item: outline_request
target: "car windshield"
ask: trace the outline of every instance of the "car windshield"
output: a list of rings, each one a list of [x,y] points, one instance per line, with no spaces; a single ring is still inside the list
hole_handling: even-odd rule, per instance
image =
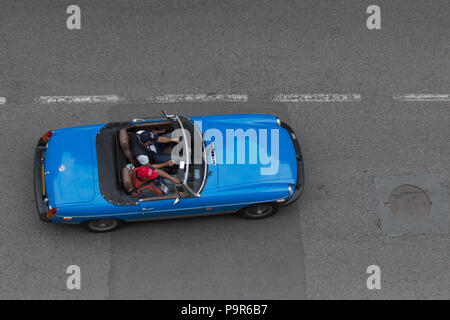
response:
[[[183,138],[184,146],[186,151],[186,165],[183,180],[183,184],[193,191],[195,193],[200,193],[206,181],[206,172],[207,168],[206,157],[206,152],[202,137],[201,131],[196,124],[189,119],[181,117],[178,117],[182,127],[185,131],[186,138]]]

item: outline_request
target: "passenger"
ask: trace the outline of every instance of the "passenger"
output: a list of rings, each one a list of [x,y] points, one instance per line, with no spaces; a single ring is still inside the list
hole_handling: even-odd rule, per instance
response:
[[[132,183],[134,188],[132,192],[136,192],[140,197],[160,197],[175,192],[175,185],[180,183],[179,179],[172,177],[164,171],[147,166],[141,166],[141,167],[133,169],[132,174]]]
[[[170,139],[171,132],[161,135],[154,132],[141,130],[130,136],[130,149],[133,157],[142,165],[148,165],[152,164],[155,168],[160,168],[168,166],[173,166],[173,162],[170,153],[164,153],[164,150],[168,147],[170,147],[172,142],[179,143],[179,139]],[[154,164],[163,164],[156,166]]]

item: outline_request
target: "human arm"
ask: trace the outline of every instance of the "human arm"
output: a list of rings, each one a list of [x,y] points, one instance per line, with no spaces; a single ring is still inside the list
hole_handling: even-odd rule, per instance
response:
[[[161,143],[168,143],[173,142],[178,143],[180,142],[179,139],[175,138],[173,139],[169,137],[167,137],[159,136],[158,138],[158,142]]]
[[[146,165],[154,167],[156,169],[165,168],[163,167],[173,166],[174,164],[173,160],[169,160],[169,161],[159,164],[151,164],[149,163]]]
[[[180,184],[180,180],[177,178],[175,178],[169,175],[169,174],[162,170],[156,168],[157,171],[159,176],[162,176],[160,177],[165,178],[170,180],[175,184]]]

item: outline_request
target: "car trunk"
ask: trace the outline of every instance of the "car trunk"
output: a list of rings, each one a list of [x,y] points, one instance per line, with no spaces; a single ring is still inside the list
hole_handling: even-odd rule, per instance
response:
[[[56,207],[67,204],[76,203],[83,203],[91,201],[95,197],[94,174],[96,168],[93,164],[92,147],[92,143],[90,135],[83,133],[66,133],[59,135],[55,134],[49,142],[45,158],[45,183],[48,196]]]

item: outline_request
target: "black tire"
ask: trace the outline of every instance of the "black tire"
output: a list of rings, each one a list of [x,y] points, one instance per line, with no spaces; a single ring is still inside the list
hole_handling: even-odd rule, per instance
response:
[[[243,217],[250,219],[261,219],[266,218],[274,214],[278,211],[279,206],[277,204],[273,203],[261,203],[259,204],[255,204],[241,210],[240,212]]]
[[[108,232],[112,231],[118,227],[119,223],[120,222],[116,219],[98,219],[94,220],[91,220],[87,221],[86,225],[89,230],[93,232],[100,233]]]

